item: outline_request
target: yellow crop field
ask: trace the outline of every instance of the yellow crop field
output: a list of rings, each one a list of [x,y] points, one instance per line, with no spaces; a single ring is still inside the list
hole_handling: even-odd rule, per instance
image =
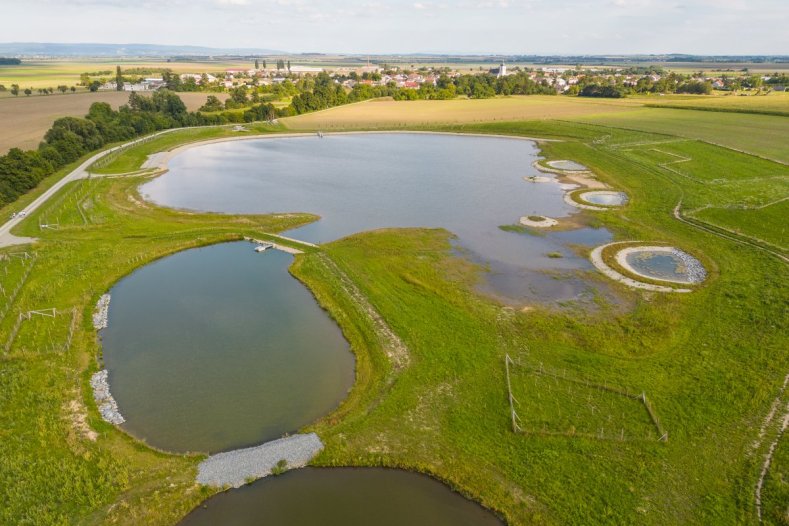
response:
[[[323,111],[282,119],[287,127],[294,130],[345,128],[349,127],[372,128],[389,128],[401,126],[486,122],[501,120],[523,120],[558,119],[605,113],[627,112],[642,104],[624,99],[617,100],[585,99],[550,96],[513,96],[477,100],[467,99],[412,101],[396,101],[389,99],[379,99],[333,108]]]
[[[691,95],[658,97],[654,96],[634,99],[650,105],[657,105],[681,108],[705,108],[728,111],[761,112],[774,112],[789,115],[789,92],[772,92],[768,94],[738,93],[727,92],[723,93],[718,92],[714,95]]]

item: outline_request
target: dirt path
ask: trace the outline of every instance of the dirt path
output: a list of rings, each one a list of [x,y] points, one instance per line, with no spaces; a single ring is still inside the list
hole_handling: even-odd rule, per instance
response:
[[[370,319],[387,355],[395,370],[400,370],[406,367],[410,361],[410,354],[407,347],[402,340],[398,337],[364,295],[347,275],[323,252],[317,255],[323,264],[337,276],[343,289],[364,314]]]
[[[70,182],[89,177],[88,167],[104,156],[121,149],[162,134],[171,132],[178,129],[170,129],[158,132],[152,135],[139,138],[124,144],[97,153],[89,158],[68,174],[54,184],[19,212],[16,216],[0,226],[0,248],[14,245],[32,243],[36,238],[17,237],[9,232],[29,215],[40,207],[61,189]]]

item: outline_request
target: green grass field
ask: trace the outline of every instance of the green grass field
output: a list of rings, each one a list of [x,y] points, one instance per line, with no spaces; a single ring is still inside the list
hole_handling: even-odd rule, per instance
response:
[[[789,130],[789,118],[776,116],[706,111],[654,108],[644,108],[624,113],[575,118],[574,120],[619,128],[664,134],[696,139],[757,155],[789,165],[789,142],[785,140]]]
[[[561,138],[540,146],[547,159],[572,159],[591,168],[601,180],[628,193],[631,203],[620,211],[578,212],[615,233],[616,238],[668,242],[698,255],[711,273],[707,282],[692,294],[660,295],[613,286],[620,303],[597,302],[594,310],[575,305],[513,309],[473,291],[481,269],[453,254],[450,232],[433,229],[390,229],[353,235],[296,258],[291,272],[306,283],[342,329],[357,357],[356,385],[340,409],[311,426],[327,444],[315,464],[396,466],[430,473],[501,514],[511,524],[757,524],[753,493],[765,454],[778,432],[771,424],[759,440],[759,428],[779,394],[788,367],[786,303],[789,297],[788,266],[772,254],[744,242],[746,235],[785,249],[785,204],[769,202],[787,195],[787,166],[698,140],[667,135],[672,130],[695,126],[694,110],[636,110],[676,113],[659,133],[630,129],[652,127],[653,121],[626,120],[626,128],[561,120],[430,125],[438,130]],[[41,238],[34,246],[1,250],[0,254],[35,252],[35,263],[0,323],[0,335],[10,335],[21,310],[58,307],[63,317],[25,321],[3,355],[0,389],[0,519],[1,523],[172,524],[211,493],[193,485],[196,458],[156,453],[100,420],[86,382],[101,352],[89,320],[96,299],[119,278],[155,258],[193,246],[287,229],[315,218],[311,216],[239,216],[183,213],[143,203],[135,190],[143,178],[125,177],[72,182],[16,231]],[[763,495],[765,524],[785,524],[789,446],[784,436],[766,478]],[[387,346],[346,288],[344,276],[358,288],[407,347],[409,365],[399,370],[387,359]],[[187,130],[130,149],[104,168],[115,173],[134,171],[150,152],[197,139],[221,136],[225,131]],[[694,217],[744,234],[731,240],[677,221],[671,213],[681,198]],[[524,432],[512,432],[504,360],[507,353],[517,362],[512,372]],[[0,260],[0,281],[7,290],[21,282],[29,261]],[[605,389],[646,394],[669,439],[663,443],[640,402]],[[751,137],[728,135],[736,149],[749,150]],[[58,220],[59,230],[39,230],[38,223]],[[64,349],[73,322],[72,311],[78,316],[71,344]],[[726,114],[750,124],[752,115]],[[590,271],[589,280],[606,279]],[[345,127],[366,126],[349,120]]]

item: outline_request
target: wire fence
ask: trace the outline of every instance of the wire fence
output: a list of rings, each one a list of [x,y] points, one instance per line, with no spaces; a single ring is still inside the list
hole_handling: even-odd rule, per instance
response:
[[[635,440],[668,441],[668,433],[663,427],[651,401],[643,391],[632,391],[607,382],[599,383],[568,374],[566,370],[557,371],[544,367],[542,363],[535,365],[522,364],[505,353],[505,371],[511,427],[513,432],[549,436],[581,437],[602,440],[630,441]]]

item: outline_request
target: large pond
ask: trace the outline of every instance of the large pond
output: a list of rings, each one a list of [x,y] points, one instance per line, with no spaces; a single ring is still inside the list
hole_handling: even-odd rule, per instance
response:
[[[338,327],[320,308],[308,290],[286,271],[294,256],[273,250],[257,254],[247,242],[234,242],[185,251],[149,264],[120,281],[111,291],[108,327],[102,331],[103,353],[113,394],[126,421],[124,428],[153,446],[171,451],[196,451],[213,452],[262,443],[308,424],[328,413],[344,398],[354,379],[354,359]]]
[[[578,211],[563,201],[563,189],[556,183],[526,183],[522,177],[540,173],[531,165],[539,156],[535,144],[526,140],[427,134],[352,134],[288,138],[269,138],[202,145],[184,151],[169,161],[169,172],[143,185],[140,192],[150,200],[171,207],[229,213],[312,212],[321,215],[321,220],[287,233],[295,238],[318,243],[334,240],[354,233],[385,227],[443,227],[457,235],[459,245],[473,258],[487,264],[491,270],[490,288],[497,294],[518,300],[574,298],[589,286],[570,277],[571,271],[592,268],[586,259],[573,252],[559,232],[541,232],[536,235],[501,230],[499,226],[516,224],[522,215],[563,217]],[[611,239],[606,230],[582,229],[591,235],[577,235],[572,243],[591,246]],[[555,287],[555,276],[546,277],[544,271],[568,273],[560,287]]]
[[[444,485],[425,476],[399,470],[344,468],[319,469],[306,468],[275,477],[270,477],[235,490],[217,495],[192,512],[181,522],[180,526],[224,525],[243,526],[256,526],[262,524],[274,526],[370,526],[502,526],[502,522],[491,513],[454,492]]]

